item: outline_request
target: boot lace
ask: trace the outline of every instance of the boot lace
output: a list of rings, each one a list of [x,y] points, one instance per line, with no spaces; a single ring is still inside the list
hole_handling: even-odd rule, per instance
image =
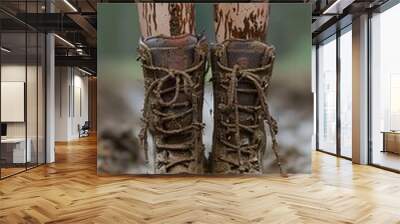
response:
[[[144,98],[144,105],[149,105],[149,100],[153,95],[156,102],[149,106],[150,110],[143,109],[143,120],[144,125],[140,132],[139,137],[145,151],[146,160],[148,163],[148,150],[147,133],[150,126],[161,136],[167,136],[188,133],[192,133],[192,137],[189,141],[182,143],[164,143],[155,138],[155,147],[167,151],[188,151],[196,147],[200,147],[199,136],[204,125],[199,122],[199,115],[202,111],[198,111],[199,95],[196,91],[201,83],[194,83],[190,74],[201,68],[205,62],[205,57],[199,63],[185,70],[178,70],[142,64],[143,68],[154,72],[161,72],[167,75],[154,79],[149,85]],[[193,155],[188,158],[183,158],[176,160],[170,160],[158,161],[158,166],[163,166],[166,171],[175,166],[181,164],[187,167],[189,163],[195,160]],[[181,126],[179,120],[181,120],[191,113],[192,121],[189,125]],[[175,120],[179,127],[168,129],[163,128],[164,124]],[[168,102],[162,98],[163,94],[171,92],[174,91],[173,97]],[[183,102],[177,102],[182,91],[190,99]],[[170,112],[174,107],[183,107],[187,110],[178,113]],[[170,87],[164,88],[165,84],[171,85],[171,80],[174,80],[174,84]],[[166,112],[162,112],[159,108],[167,108]],[[152,113],[151,120],[149,118]]]
[[[286,176],[283,171],[281,164],[281,160],[278,153],[278,143],[276,139],[276,136],[278,132],[278,126],[276,121],[272,116],[270,112],[266,95],[266,90],[270,83],[270,79],[272,71],[272,62],[258,68],[246,69],[241,69],[239,65],[235,65],[231,68],[224,65],[217,61],[217,65],[223,73],[225,73],[227,78],[226,81],[227,85],[222,82],[222,86],[227,92],[227,99],[225,103],[221,103],[217,106],[223,111],[234,112],[234,118],[232,121],[226,122],[223,118],[221,123],[228,132],[234,133],[235,144],[228,141],[225,136],[219,135],[219,141],[226,146],[229,152],[236,152],[238,157],[238,161],[233,161],[226,158],[218,158],[221,160],[238,167],[240,171],[244,171],[246,162],[243,158],[242,154],[250,154],[259,148],[260,142],[258,142],[251,144],[243,144],[241,140],[241,129],[254,135],[260,124],[256,120],[250,124],[244,124],[240,122],[240,111],[257,113],[257,112],[262,111],[262,119],[267,121],[272,142],[272,149],[276,157],[276,160],[282,175]],[[251,105],[243,105],[239,104],[238,92],[256,92],[259,100],[258,99],[259,104],[255,106]],[[255,89],[241,89],[238,87],[239,81],[247,81],[253,85]],[[267,74],[266,79],[262,79],[256,74],[262,72]]]

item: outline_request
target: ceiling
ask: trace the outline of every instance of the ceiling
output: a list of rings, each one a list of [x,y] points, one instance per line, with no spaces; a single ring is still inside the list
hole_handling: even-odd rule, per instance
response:
[[[313,2],[312,32],[313,43],[316,44],[337,32],[337,30],[342,29],[352,23],[353,17],[357,16],[363,13],[373,12],[377,8],[389,1],[390,0],[317,0]]]
[[[47,5],[45,0],[0,0],[0,18],[2,34],[2,45],[13,51],[5,55],[2,51],[3,59],[16,60],[23,58],[23,55],[33,55],[37,49],[30,41],[32,35],[29,32],[39,33],[50,32],[57,34],[55,41],[56,65],[71,66],[78,66],[86,69],[96,74],[96,29],[97,25],[96,16],[96,6],[99,1],[95,0],[47,0]],[[28,33],[27,37],[28,45],[25,42],[25,34],[26,30]]]

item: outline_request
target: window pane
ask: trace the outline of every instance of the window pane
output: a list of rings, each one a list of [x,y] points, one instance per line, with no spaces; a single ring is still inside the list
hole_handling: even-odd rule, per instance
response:
[[[333,153],[336,153],[336,41],[335,36],[329,39],[326,43],[321,44],[318,49],[318,116],[318,146],[320,150],[322,150]]]
[[[38,58],[39,62],[38,63],[38,116],[38,164],[42,164],[45,163],[45,86],[45,62],[46,58],[45,47],[45,36],[43,33],[39,33]]]
[[[400,51],[400,31],[393,28],[398,26],[398,21],[400,21],[400,5],[397,5],[392,8],[380,14],[374,15],[372,19],[372,70],[371,85],[372,91],[371,102],[372,106],[371,117],[372,123],[371,127],[372,139],[372,162],[375,164],[398,170],[400,170],[400,113],[399,109],[400,83],[400,64],[398,58],[398,54]]]
[[[341,131],[341,155],[347,157],[352,158],[352,34],[351,29],[340,36],[340,70],[340,109]]]
[[[1,47],[8,50],[1,50],[1,122],[2,126],[1,155],[2,178],[25,170],[26,162],[30,162],[30,144],[26,142],[25,96],[26,88],[26,34],[23,30],[22,32],[9,32],[1,34]]]
[[[38,158],[37,149],[37,134],[38,130],[37,121],[37,95],[38,91],[37,86],[37,75],[38,71],[37,64],[38,60],[37,53],[37,45],[38,38],[37,33],[32,31],[28,31],[27,36],[27,46],[28,50],[27,61],[27,76],[26,85],[27,91],[26,99],[27,107],[26,106],[27,114],[27,140],[31,151],[30,156],[30,160],[27,164],[28,168],[33,167],[37,165],[37,156]]]

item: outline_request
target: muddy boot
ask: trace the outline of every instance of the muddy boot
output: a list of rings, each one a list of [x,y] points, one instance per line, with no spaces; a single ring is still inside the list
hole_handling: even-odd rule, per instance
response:
[[[154,173],[159,174],[175,174],[179,173],[200,174],[204,171],[204,147],[202,141],[202,112],[204,81],[204,77],[206,73],[207,45],[205,38],[188,35],[170,37],[156,36],[141,40],[139,46],[140,59],[142,63],[145,86],[145,99],[143,113],[145,126],[142,130],[140,136],[147,156],[147,128],[153,137],[154,149]]]
[[[228,40],[213,47],[212,52],[213,85],[214,93],[214,132],[213,134],[212,169],[214,173],[246,174],[261,174],[263,171],[263,155],[265,151],[266,143],[266,135],[264,125],[265,120],[269,126],[269,130],[272,138],[272,147],[277,159],[280,168],[280,161],[277,152],[277,146],[276,135],[278,130],[276,121],[271,116],[268,107],[266,95],[270,83],[275,55],[274,48],[258,41],[242,40]]]

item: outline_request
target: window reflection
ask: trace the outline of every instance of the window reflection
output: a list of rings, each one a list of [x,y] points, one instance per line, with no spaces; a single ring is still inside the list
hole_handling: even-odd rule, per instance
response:
[[[1,148],[1,169],[2,178],[26,170],[26,162],[31,162],[31,153],[30,142],[26,142],[26,120],[25,116],[26,108],[25,104],[26,82],[26,35],[24,31],[19,33],[1,33],[1,46],[7,48],[8,52],[3,50],[1,57],[1,108],[1,123],[2,127]]]
[[[45,35],[37,30],[10,16],[13,13],[21,15],[26,12],[31,13],[40,13],[44,12],[44,1],[24,2],[9,1],[5,2],[1,1],[0,6],[9,12],[13,12],[10,15],[0,12],[0,35],[1,55],[0,59],[1,73],[0,79],[1,99],[1,136],[0,153],[0,179],[12,175],[34,167],[45,162],[45,60],[46,56],[45,47]]]
[[[372,90],[371,97],[371,119],[372,123],[371,127],[372,141],[372,163],[378,165],[393,169],[400,170],[400,103],[399,99],[400,93],[400,64],[398,60],[398,54],[400,51],[400,45],[398,40],[400,39],[400,33],[398,29],[393,29],[398,26],[398,21],[400,21],[400,5],[397,5],[384,12],[373,16],[371,20],[372,30],[372,63],[371,86]]]
[[[326,151],[332,153],[336,153],[336,36],[333,36],[319,46],[318,51],[318,116],[318,146],[320,150]]]
[[[340,151],[342,156],[350,158],[352,157],[352,37],[351,26],[342,31],[340,38],[340,117],[341,125],[340,123],[341,144]]]

